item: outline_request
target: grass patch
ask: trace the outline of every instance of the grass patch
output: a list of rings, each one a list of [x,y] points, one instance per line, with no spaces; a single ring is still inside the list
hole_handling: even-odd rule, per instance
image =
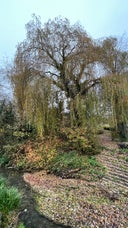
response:
[[[18,207],[20,203],[21,195],[17,189],[18,188],[8,186],[6,179],[5,179],[2,177],[0,177],[0,211],[2,214],[1,223],[1,227],[7,227],[9,219],[10,219],[9,214],[10,216],[10,212],[11,212],[18,208]]]
[[[56,174],[60,175],[64,172],[74,169],[84,169],[87,165],[87,156],[82,156],[78,155],[78,153],[74,151],[68,153],[67,152],[60,154],[59,154],[53,159],[48,168],[50,171],[51,172],[55,173]]]
[[[80,154],[75,151],[71,151],[73,152],[59,154],[54,158],[48,167],[50,173],[53,173],[60,176],[65,177],[77,177],[77,176],[82,174],[89,175],[93,178],[99,178],[103,177],[105,173],[105,169],[97,160],[95,156],[91,156],[89,157],[86,155],[78,155]]]

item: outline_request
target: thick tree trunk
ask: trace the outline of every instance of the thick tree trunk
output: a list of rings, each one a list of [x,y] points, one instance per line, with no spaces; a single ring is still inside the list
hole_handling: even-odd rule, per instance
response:
[[[121,122],[117,124],[117,128],[119,135],[120,139],[124,140],[128,140],[128,127],[126,123],[125,122]]]

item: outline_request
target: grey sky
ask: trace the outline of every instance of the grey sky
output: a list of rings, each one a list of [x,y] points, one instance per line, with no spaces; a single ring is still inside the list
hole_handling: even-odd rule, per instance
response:
[[[0,0],[0,29],[1,33],[0,38],[0,61],[2,62],[4,58],[13,58],[16,49],[15,48],[18,42],[21,42],[25,37],[25,24],[30,20],[33,13],[37,15],[41,16],[42,23],[46,22],[48,19],[56,17],[60,15],[69,19],[72,24],[78,21],[84,27],[88,34],[94,38],[97,38],[109,36],[120,36],[125,33],[128,34],[128,0]]]

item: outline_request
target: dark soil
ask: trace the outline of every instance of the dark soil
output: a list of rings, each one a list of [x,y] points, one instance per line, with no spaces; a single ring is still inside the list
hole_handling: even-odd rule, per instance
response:
[[[0,174],[7,179],[10,185],[13,186],[17,187],[19,190],[23,195],[21,205],[19,210],[18,223],[22,223],[21,222],[25,225],[25,228],[63,228],[65,227],[70,228],[70,226],[67,226],[56,224],[52,221],[51,221],[42,215],[36,210],[34,197],[34,193],[29,185],[24,182],[23,180],[22,173],[10,170],[6,170],[2,168],[0,168]]]

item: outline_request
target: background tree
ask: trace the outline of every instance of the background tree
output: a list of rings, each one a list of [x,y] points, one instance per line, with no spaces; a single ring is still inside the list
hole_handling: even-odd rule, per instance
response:
[[[128,79],[127,74],[119,75],[115,74],[117,75],[111,75],[108,77],[102,79],[103,92],[103,96],[102,99],[104,100],[104,104],[105,108],[107,107],[106,111],[107,115],[108,121],[113,129],[113,131],[111,131],[115,134],[112,136],[118,136],[122,139],[127,140],[128,138],[128,93]]]
[[[106,71],[110,74],[119,74],[124,73],[127,69],[128,57],[128,53],[125,46],[125,51],[121,48],[122,44],[119,42],[125,42],[122,40],[120,41],[120,40],[114,37],[111,37],[107,38],[102,41],[101,42],[101,47],[100,52],[101,58],[101,62],[103,65]]]
[[[105,102],[106,108],[108,107],[107,112],[107,114],[109,109],[109,116],[111,116],[111,123],[116,131],[120,136],[121,138],[126,139],[128,138],[128,134],[127,123],[128,123],[127,118],[128,107],[127,96],[128,85],[127,80],[127,75],[128,55],[127,46],[123,47],[124,41],[123,39],[119,39],[112,37],[110,37],[103,40],[99,49],[100,50],[99,54],[101,57],[101,61],[100,61],[104,68],[105,72],[105,76],[103,80],[102,79],[103,90],[106,97],[108,103]]]
[[[25,103],[27,90],[30,82],[31,77],[31,73],[27,62],[22,57],[20,48],[18,46],[17,50],[17,54],[14,61],[14,65],[10,73],[11,77],[10,78],[13,90],[14,97],[16,104],[17,110],[21,120],[21,122],[24,122],[25,120]]]

